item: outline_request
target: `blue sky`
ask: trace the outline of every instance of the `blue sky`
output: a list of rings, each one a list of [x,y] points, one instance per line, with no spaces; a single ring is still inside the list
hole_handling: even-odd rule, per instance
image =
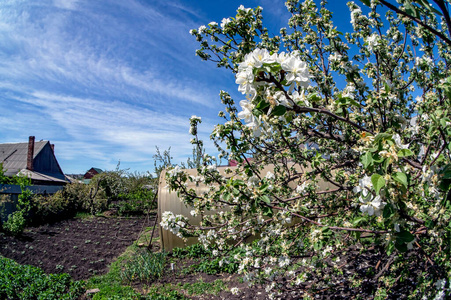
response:
[[[188,31],[213,21],[220,23],[223,17],[235,16],[238,5],[248,7],[263,6],[264,23],[275,35],[286,23],[288,16],[283,1],[261,0],[226,1],[106,0],[41,0],[37,1],[13,0],[1,0],[0,5],[0,142],[26,142],[30,135],[54,143],[57,159],[65,173],[83,173],[93,166],[112,171],[120,160],[121,168],[140,172],[153,171],[153,157],[156,145],[162,150],[170,148],[175,162],[185,161],[191,154],[189,127],[189,116],[196,115],[202,117],[200,135],[206,142],[214,125],[221,121],[216,115],[222,108],[218,94],[221,89],[229,91],[237,102],[242,98],[230,72],[216,68],[215,64],[201,61],[195,54],[198,44]],[[345,1],[333,1],[331,9],[338,17],[335,22],[341,30],[340,24],[349,27],[349,12]],[[207,143],[207,152],[214,152],[213,144]]]

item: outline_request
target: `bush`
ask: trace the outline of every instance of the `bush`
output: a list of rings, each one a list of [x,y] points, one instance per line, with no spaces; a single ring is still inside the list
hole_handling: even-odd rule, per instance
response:
[[[32,214],[33,223],[54,222],[63,219],[73,217],[78,212],[86,212],[93,214],[101,213],[111,208],[116,208],[120,214],[124,215],[137,214],[143,214],[148,210],[156,207],[154,200],[154,195],[153,180],[151,176],[146,176],[138,174],[128,174],[123,171],[117,170],[102,173],[94,176],[88,184],[77,182],[71,183],[65,186],[64,189],[52,195],[34,195],[31,200]]]
[[[7,220],[3,223],[3,228],[6,232],[7,233],[15,236],[20,235],[23,231],[26,225],[26,220],[24,216],[24,212],[23,210],[19,210],[14,212],[9,215]]]
[[[110,208],[116,208],[120,215],[136,215],[145,214],[148,210],[156,208],[155,195],[156,187],[154,178],[150,174],[130,173],[123,172],[121,178],[118,178],[116,173],[114,176],[104,176],[102,179],[106,182],[111,182],[115,179],[114,189],[109,188],[110,194]]]
[[[35,195],[32,199],[32,223],[37,224],[50,223],[73,217],[76,215],[77,211],[81,210],[82,205],[78,198],[73,197],[69,197],[67,192],[65,190],[61,190],[52,195]],[[73,186],[69,185],[64,188],[69,189],[73,188]]]

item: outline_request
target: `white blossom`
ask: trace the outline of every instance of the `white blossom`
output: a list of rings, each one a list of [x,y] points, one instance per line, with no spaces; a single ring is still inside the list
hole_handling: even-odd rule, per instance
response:
[[[359,201],[364,204],[360,206],[360,211],[363,213],[369,213],[367,214],[371,216],[373,215],[377,216],[381,215],[382,211],[385,206],[386,203],[382,201],[380,196],[378,194],[375,198],[369,197],[370,200],[366,200],[366,199],[361,197],[360,196]]]
[[[284,267],[289,265],[291,261],[289,257],[287,256],[283,256],[279,257],[278,261],[279,267],[283,268]]]
[[[253,86],[254,76],[251,69],[247,68],[247,69],[240,71],[236,76],[236,80],[235,82],[240,85],[239,86],[238,90],[243,94],[251,95],[255,94],[255,87]]]
[[[401,149],[408,149],[409,145],[410,144],[402,144],[401,141],[401,136],[400,138],[399,134],[395,134],[394,133],[393,138],[397,146]]]
[[[351,12],[351,23],[355,28],[356,23],[356,19],[360,16],[362,12],[360,8],[358,7],[354,9]]]
[[[271,172],[269,170],[265,176],[266,179],[273,180],[275,179],[275,175]]]
[[[355,187],[354,187],[353,191],[358,194],[360,191],[365,198],[368,194],[368,190],[371,189],[372,186],[371,177],[370,177],[366,175],[361,179],[359,181],[359,185]]]
[[[238,113],[238,118],[243,119],[244,119],[245,123],[250,123],[254,121],[255,117],[252,112],[253,108],[254,110],[254,105],[248,100],[243,100],[239,102],[242,109],[242,111]]]
[[[168,171],[169,176],[174,177],[183,172],[180,166],[176,165],[178,166],[176,166],[172,169]]]
[[[248,180],[248,185],[250,186],[254,186],[258,185],[259,181],[260,182],[259,178],[255,175],[251,176]]]
[[[342,95],[343,97],[347,97],[353,99],[355,98],[354,91],[355,93],[355,86],[352,84],[348,84],[345,88]]]
[[[335,52],[335,53],[329,55],[329,61],[333,63],[333,62],[340,61],[341,61],[342,57],[342,55],[339,55],[341,54]]]
[[[307,187],[308,187],[308,183],[307,182],[303,182],[299,187],[299,184],[296,188],[296,192],[299,194],[305,193],[304,192]]]
[[[366,43],[368,44],[368,49],[370,52],[374,52],[375,47],[379,45],[380,37],[375,33],[374,33],[366,39]]]
[[[284,61],[281,65],[282,69],[287,72],[286,79],[289,83],[294,81],[297,82],[300,86],[304,87],[308,87],[309,81],[310,76],[307,64],[303,61],[296,57],[291,56],[291,57]]]
[[[230,18],[223,18],[220,25],[223,30],[224,30],[227,25],[228,24],[232,21],[231,20]]]
[[[246,8],[242,5],[240,5],[237,10],[237,12],[243,11],[247,13],[252,9],[250,8]]]
[[[200,33],[204,33],[207,29],[205,25],[201,25],[198,29],[199,34]]]

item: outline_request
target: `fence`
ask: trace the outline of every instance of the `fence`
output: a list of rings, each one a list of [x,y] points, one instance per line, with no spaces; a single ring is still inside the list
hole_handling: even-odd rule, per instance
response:
[[[0,184],[0,221],[4,222],[10,214],[16,210],[17,203],[18,197],[22,192],[21,187],[17,185]],[[36,185],[32,186],[26,186],[25,189],[30,190],[33,194],[44,195],[49,195],[54,194],[58,191],[64,188],[64,186],[45,186]]]

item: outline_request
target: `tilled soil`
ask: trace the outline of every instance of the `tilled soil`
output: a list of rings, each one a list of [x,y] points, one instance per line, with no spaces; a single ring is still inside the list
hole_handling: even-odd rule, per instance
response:
[[[146,220],[145,218],[116,218],[90,217],[65,220],[54,224],[28,228],[20,237],[13,237],[0,233],[0,255],[12,259],[21,264],[33,265],[41,268],[47,273],[69,273],[75,280],[86,279],[94,275],[106,273],[112,260],[124,252],[138,237]]]
[[[0,233],[0,255],[12,259],[21,264],[33,265],[41,268],[48,273],[68,273],[76,280],[87,279],[94,275],[107,273],[109,264],[125,251],[127,247],[137,240],[143,228],[155,225],[155,218],[120,218],[90,217],[65,220],[54,224],[28,228],[20,237],[13,237]],[[285,293],[279,295],[280,299],[301,299],[306,293],[316,299],[373,299],[374,292],[380,284],[377,278],[390,272],[393,256],[388,257],[382,247],[372,247],[362,254],[358,246],[352,246],[344,253],[335,253],[335,256],[340,257],[340,263],[334,264],[329,258],[322,262],[330,267],[319,269],[313,278],[296,287],[291,287],[287,281]],[[224,274],[210,275],[203,273],[187,274],[182,271],[190,261],[176,260],[174,265],[166,269],[162,278],[152,283],[160,286],[167,283],[178,284],[193,283],[201,281],[209,283],[219,279],[223,280],[229,288],[236,287],[240,289],[239,295],[233,295],[228,291],[224,291],[217,295],[205,294],[188,296],[193,299],[266,299],[268,295],[263,284],[250,287],[236,274]],[[388,294],[387,299],[405,299],[415,289],[416,283],[414,279],[402,278],[399,274],[394,285]],[[410,262],[409,273],[414,278],[418,278],[422,271],[430,271],[431,266],[414,258],[422,256],[416,251],[410,251],[406,257]],[[147,288],[139,283],[132,283],[136,289],[145,294]],[[154,239],[152,243],[152,251],[159,251],[159,243]],[[314,293],[306,292],[316,285]],[[158,230],[155,230],[153,238],[157,237]]]

